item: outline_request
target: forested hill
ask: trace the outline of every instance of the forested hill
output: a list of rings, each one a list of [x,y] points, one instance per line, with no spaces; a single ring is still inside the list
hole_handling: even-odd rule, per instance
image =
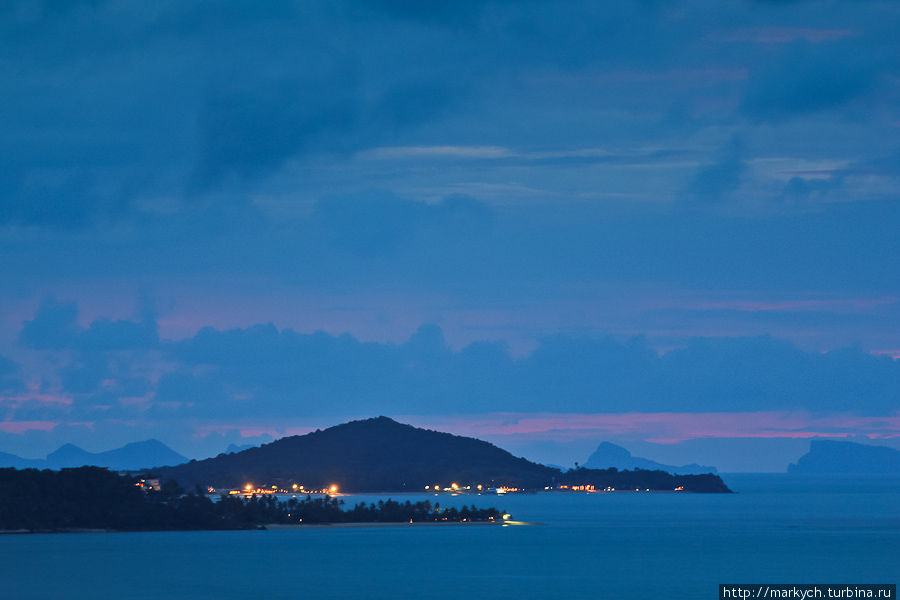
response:
[[[422,491],[426,485],[458,483],[462,485],[473,483],[527,487],[543,486],[560,472],[518,457],[485,441],[412,427],[385,417],[378,417],[344,424],[300,436],[286,437],[266,445],[177,466],[154,470],[160,477],[173,479],[183,486],[239,487],[249,482],[256,484],[299,482],[309,490],[337,484],[342,491]]]
[[[347,492],[424,491],[425,486],[447,486],[451,484],[491,487],[504,486],[531,489],[540,489],[570,480],[571,476],[556,469],[519,458],[485,441],[412,427],[385,417],[378,417],[344,424],[300,436],[287,437],[265,445],[204,460],[154,470],[153,474],[190,489],[197,485],[219,488],[237,488],[246,484],[282,486],[297,483],[308,489],[319,489],[335,485]],[[657,471],[618,472],[614,470],[580,470],[578,481],[587,477],[594,486],[622,488],[624,482],[633,487],[670,490],[682,485],[686,491],[727,492],[727,488],[717,476],[673,476]]]

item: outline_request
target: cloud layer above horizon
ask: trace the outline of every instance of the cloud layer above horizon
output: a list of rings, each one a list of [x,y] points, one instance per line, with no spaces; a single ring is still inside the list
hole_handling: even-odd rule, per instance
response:
[[[439,5],[390,0],[244,2],[89,0],[54,3],[14,0],[0,5],[0,405],[0,450],[39,446],[36,435],[65,436],[68,427],[118,427],[185,441],[241,423],[374,415],[581,414],[806,413],[798,435],[832,426],[821,419],[847,415],[846,433],[887,436],[900,405],[900,200],[900,60],[895,41],[900,9],[894,2],[730,2],[722,3],[470,1]],[[761,415],[751,435],[770,427]],[[657,439],[684,434],[646,431]]]
[[[895,413],[900,384],[900,361],[849,347],[823,354],[803,351],[789,343],[766,336],[747,338],[692,338],[686,346],[660,355],[643,336],[626,340],[558,334],[540,339],[531,354],[514,358],[505,343],[480,341],[454,351],[436,325],[423,325],[404,343],[363,342],[348,334],[336,336],[320,331],[304,334],[265,323],[226,331],[207,326],[190,337],[177,340],[160,339],[152,312],[131,320],[99,319],[79,326],[77,306],[48,299],[19,332],[22,364],[0,356],[0,382],[6,418],[0,430],[11,436],[58,429],[71,435],[71,425],[87,430],[121,428],[123,433],[162,431],[183,442],[184,435],[220,434],[204,444],[266,439],[305,431],[303,424],[378,414],[411,415],[423,424],[443,423],[460,432],[565,440],[591,434],[673,443],[703,437],[796,438],[865,435],[873,439],[900,438],[900,416]]]

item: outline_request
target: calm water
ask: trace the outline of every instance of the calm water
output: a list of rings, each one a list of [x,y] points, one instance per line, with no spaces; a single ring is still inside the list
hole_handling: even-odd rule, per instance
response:
[[[542,525],[501,527],[469,526],[376,528],[291,531],[128,533],[0,536],[0,599],[191,598],[292,598],[304,592],[319,598],[477,598],[515,594],[524,599],[553,594],[634,599],[660,593],[682,598],[716,598],[719,582],[897,583],[900,578],[900,480],[799,478],[776,475],[734,475],[724,477],[736,495],[625,494],[440,497],[442,505],[476,504],[506,509],[519,521],[537,521]],[[348,503],[374,497],[346,497]],[[436,498],[409,495],[410,500]]]

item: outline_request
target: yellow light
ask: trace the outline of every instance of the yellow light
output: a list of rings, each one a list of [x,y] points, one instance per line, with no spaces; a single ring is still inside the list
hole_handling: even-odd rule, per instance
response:
[[[245,485],[245,489],[248,491],[252,490],[253,489],[252,484],[249,484],[249,483]]]
[[[297,484],[293,484],[292,487],[293,490],[297,490],[298,489],[298,485]]]
[[[430,488],[429,484],[428,486],[427,484],[425,487],[425,490],[429,490]]]
[[[484,487],[480,484],[478,484],[477,487],[478,490],[482,490],[483,488]]]
[[[502,516],[502,519],[505,520],[509,520],[511,516],[510,514],[506,513],[505,512]]]
[[[338,486],[336,485],[331,485],[329,489],[330,493],[336,493],[338,490]]]
[[[454,490],[458,490],[459,488],[458,484],[457,483],[453,483],[452,482],[451,487]]]

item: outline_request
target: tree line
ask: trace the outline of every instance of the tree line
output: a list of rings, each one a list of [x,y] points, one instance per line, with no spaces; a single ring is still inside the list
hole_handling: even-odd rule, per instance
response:
[[[494,508],[482,509],[474,507],[442,508],[436,503],[386,500],[368,504],[360,503],[349,509],[344,509],[344,501],[333,497],[292,498],[285,502],[271,495],[250,497],[222,496],[215,502],[200,489],[187,493],[172,482],[165,482],[161,489],[146,491],[137,486],[138,480],[98,467],[82,467],[57,471],[29,469],[0,469],[0,531],[67,531],[85,529],[118,530],[218,530],[259,528],[269,524],[388,522],[488,521],[501,519],[501,512]]]

